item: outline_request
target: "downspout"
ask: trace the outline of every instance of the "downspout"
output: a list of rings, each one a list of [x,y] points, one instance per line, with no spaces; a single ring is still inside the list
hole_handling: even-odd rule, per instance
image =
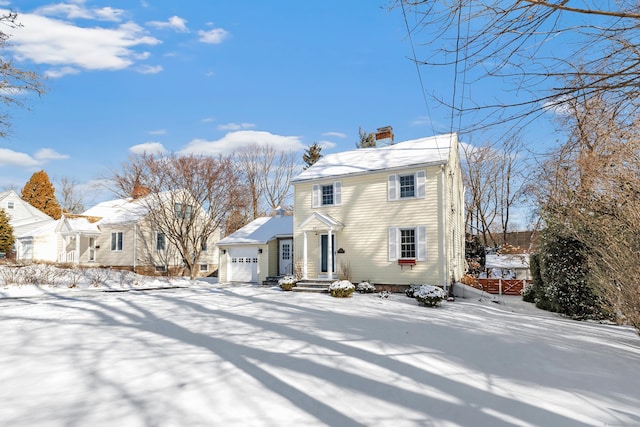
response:
[[[137,263],[136,265],[137,253],[137,223],[134,223],[134,227],[133,254],[133,269],[134,273],[138,273],[136,271]]]
[[[445,200],[445,184],[446,180],[445,171],[445,166],[441,165],[441,206],[441,222],[440,227],[442,235],[441,248],[443,283],[443,287],[445,291],[448,291],[447,273],[447,264],[446,237],[447,233],[445,228],[446,226],[446,221],[445,217],[446,213]]]

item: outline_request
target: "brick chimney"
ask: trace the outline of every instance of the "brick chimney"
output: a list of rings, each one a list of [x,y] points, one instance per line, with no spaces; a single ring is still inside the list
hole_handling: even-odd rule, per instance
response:
[[[137,182],[134,186],[132,193],[132,197],[133,199],[137,199],[146,196],[150,193],[150,189],[138,183]]]
[[[379,128],[375,134],[376,147],[380,147],[392,145],[394,141],[394,137],[393,130],[391,126],[387,126]]]

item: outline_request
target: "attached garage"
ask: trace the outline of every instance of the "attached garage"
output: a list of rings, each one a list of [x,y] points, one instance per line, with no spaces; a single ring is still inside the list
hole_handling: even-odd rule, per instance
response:
[[[227,259],[227,269],[228,281],[235,282],[258,282],[258,253],[255,246],[238,246],[236,247],[229,247]]]
[[[235,232],[224,238],[217,243],[219,250],[219,283],[231,282],[238,283],[263,283],[270,277],[275,277],[293,273],[293,216],[283,216],[281,212],[272,217],[260,217]]]

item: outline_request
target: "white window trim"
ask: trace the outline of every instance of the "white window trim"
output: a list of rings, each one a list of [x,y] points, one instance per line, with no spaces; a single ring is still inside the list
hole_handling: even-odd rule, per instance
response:
[[[314,184],[312,188],[312,208],[316,208],[334,206],[341,206],[342,181],[337,181],[332,183],[318,184]],[[333,185],[333,204],[322,204],[322,186]]]
[[[166,234],[162,232],[156,232],[156,243],[155,247],[156,251],[161,252],[165,251],[167,246],[167,241]],[[164,242],[163,240],[164,246],[164,248],[160,249],[158,246],[158,239],[159,235],[163,235],[164,237]]]
[[[427,261],[427,249],[426,226],[401,226],[397,227],[388,227],[388,261],[397,261],[402,258],[400,257],[401,253],[401,235],[400,230],[405,229],[414,229],[416,238],[416,261]]]
[[[111,238],[110,247],[112,252],[122,252],[124,249],[124,232],[120,231],[116,231],[118,232],[111,232]],[[120,243],[120,248],[118,248],[118,235],[121,235]],[[115,241],[115,246],[114,243],[114,235],[116,236]]]
[[[388,176],[388,201],[408,200],[421,199],[426,198],[426,172],[423,170],[422,170],[411,173],[392,174]],[[400,176],[408,176],[413,175],[414,177],[415,189],[413,197],[400,197]]]

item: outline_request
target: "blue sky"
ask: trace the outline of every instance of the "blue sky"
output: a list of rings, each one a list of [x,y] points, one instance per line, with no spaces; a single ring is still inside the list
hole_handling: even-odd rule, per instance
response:
[[[358,140],[358,127],[370,132],[383,125],[393,126],[396,142],[450,131],[450,112],[434,103],[425,104],[401,10],[389,10],[387,0],[264,1],[260,0],[183,2],[163,0],[68,0],[64,1],[22,0],[0,2],[1,8],[17,11],[23,28],[13,30],[5,53],[21,68],[36,70],[47,77],[48,94],[27,97],[28,110],[11,109],[12,133],[0,143],[0,188],[21,188],[35,170],[45,169],[54,183],[65,177],[86,185],[107,176],[133,153],[144,151],[168,151],[207,154],[227,153],[247,143],[268,143],[276,147],[301,151],[314,142],[322,143],[324,154],[352,149]],[[426,91],[449,97],[453,83],[450,72],[430,70],[422,75]]]

